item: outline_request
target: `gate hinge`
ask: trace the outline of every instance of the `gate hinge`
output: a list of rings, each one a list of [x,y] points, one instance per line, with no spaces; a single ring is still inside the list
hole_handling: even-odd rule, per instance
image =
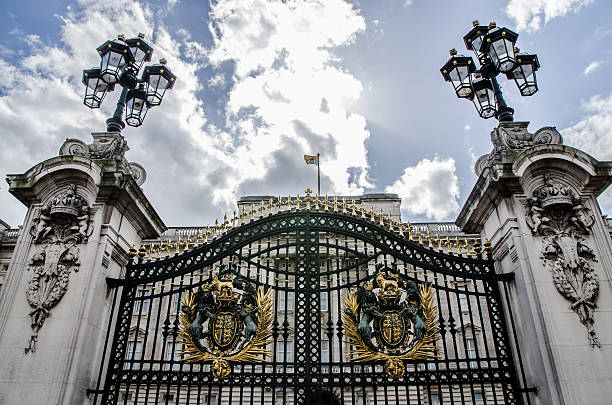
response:
[[[515,276],[514,272],[509,272],[507,273],[497,273],[496,276],[497,280],[500,281],[506,282],[510,282],[514,281],[515,277]]]
[[[106,277],[106,283],[109,288],[115,288],[121,285],[123,280],[123,279],[114,278],[108,277]]]
[[[92,394],[103,394],[105,391],[106,390],[96,389],[87,388],[86,393],[87,397],[88,397]]]
[[[538,390],[536,386],[532,386],[534,387],[524,387],[518,388],[518,391],[522,393],[533,393],[537,395]]]

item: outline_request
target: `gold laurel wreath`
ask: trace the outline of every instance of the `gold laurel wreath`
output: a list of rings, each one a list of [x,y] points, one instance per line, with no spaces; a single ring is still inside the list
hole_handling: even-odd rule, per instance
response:
[[[190,323],[187,314],[181,312],[180,317],[181,326],[179,332],[179,336],[183,344],[183,348],[181,352],[184,360],[188,362],[213,362],[213,373],[217,377],[222,378],[229,375],[230,370],[228,362],[233,361],[255,362],[264,361],[266,357],[271,353],[263,347],[273,342],[270,340],[273,317],[272,304],[272,297],[270,288],[266,293],[261,286],[257,291],[258,323],[255,335],[247,345],[238,352],[230,355],[231,349],[217,354],[201,351],[195,344],[191,335],[188,330]],[[197,290],[188,291],[183,300],[183,305],[189,308],[192,314],[196,306],[195,297]]]
[[[426,328],[425,336],[419,341],[408,352],[397,355],[393,355],[374,350],[367,346],[363,340],[357,329],[358,325],[352,317],[343,310],[342,316],[345,327],[345,335],[347,339],[345,342],[355,347],[355,349],[347,351],[346,356],[351,361],[367,362],[374,361],[384,361],[388,364],[396,364],[400,360],[404,360],[415,359],[419,360],[436,359],[438,349],[435,343],[439,338],[438,332],[441,331],[437,325],[437,309],[434,304],[434,296],[430,286],[419,285],[419,294],[423,307],[423,313],[425,318]],[[355,291],[350,291],[343,295],[343,300],[344,308],[350,310],[354,314],[358,314],[358,304]]]

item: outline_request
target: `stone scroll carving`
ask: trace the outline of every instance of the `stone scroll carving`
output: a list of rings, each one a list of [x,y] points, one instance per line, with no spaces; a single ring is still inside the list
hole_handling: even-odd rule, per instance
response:
[[[60,192],[50,199],[41,209],[30,230],[34,243],[37,249],[28,262],[28,269],[32,274],[26,288],[26,298],[32,309],[30,313],[32,332],[25,353],[36,351],[39,331],[50,314],[51,309],[61,300],[68,288],[69,276],[72,271],[78,271],[80,265],[78,245],[87,240],[90,235],[90,208],[86,200],[77,193],[76,185],[71,185],[66,189]]]
[[[129,149],[127,142],[120,134],[114,133],[93,133],[94,142],[91,144],[87,144],[81,140],[72,138],[66,139],[59,152],[60,156],[69,155],[75,155],[87,157],[91,159],[98,160],[117,161],[119,170],[131,175],[140,187],[146,179],[146,171],[140,164],[132,162],[128,162],[124,156]]]
[[[548,144],[563,144],[561,134],[553,127],[544,127],[533,133],[527,131],[528,122],[503,122],[491,132],[491,140],[493,144],[493,152],[482,156],[476,161],[474,168],[475,173],[479,175],[483,172],[485,168],[489,167],[496,163],[504,162],[507,158],[511,158],[514,151],[520,151],[537,145]]]
[[[594,326],[593,311],[596,306],[595,300],[598,294],[599,286],[596,274],[591,264],[597,261],[593,250],[584,243],[583,235],[587,235],[594,221],[592,214],[582,203],[579,196],[570,188],[545,176],[543,185],[536,189],[528,202],[527,215],[527,222],[533,233],[543,237],[542,254],[542,259],[546,268],[551,272],[554,284],[559,293],[572,302],[570,308],[578,315],[580,320],[587,329],[589,342],[594,347],[600,347]]]

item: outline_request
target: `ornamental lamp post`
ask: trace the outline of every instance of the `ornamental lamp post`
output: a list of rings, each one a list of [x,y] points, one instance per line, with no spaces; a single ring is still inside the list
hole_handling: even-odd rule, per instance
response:
[[[103,42],[97,49],[101,59],[99,68],[87,69],[83,71],[83,82],[86,88],[84,99],[84,104],[90,108],[99,108],[107,92],[113,91],[116,85],[123,87],[113,116],[106,121],[108,132],[120,132],[125,126],[123,119],[124,109],[126,114],[125,120],[128,126],[136,127],[141,126],[147,112],[151,107],[160,105],[166,90],[173,87],[176,77],[165,65],[165,59],[161,59],[159,65],[145,66],[141,79],[137,78],[144,63],[151,61],[153,49],[144,39],[144,34],[140,33],[136,38],[125,39],[124,35],[119,35],[116,40]]]
[[[480,116],[485,119],[495,117],[501,122],[506,121],[513,121],[514,110],[507,105],[503,97],[497,77],[500,73],[504,73],[508,79],[514,80],[522,96],[530,96],[536,93],[538,89],[535,73],[540,67],[537,55],[522,53],[515,46],[518,34],[504,27],[499,29],[493,21],[487,26],[480,25],[478,21],[474,21],[472,30],[463,37],[467,49],[474,52],[481,67],[476,67],[471,57],[458,56],[455,49],[450,50],[451,58],[440,70],[445,80],[451,82],[458,97],[471,100]]]

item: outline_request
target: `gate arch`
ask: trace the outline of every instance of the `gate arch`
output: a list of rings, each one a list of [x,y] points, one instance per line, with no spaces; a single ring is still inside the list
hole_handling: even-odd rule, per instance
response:
[[[254,209],[213,229],[211,242],[206,235],[195,239],[143,249],[126,268],[125,278],[116,281],[119,300],[113,307],[94,403],[269,404],[388,404],[393,403],[522,404],[496,273],[489,252],[481,250],[479,243],[453,244],[419,234],[415,241],[411,230],[383,216],[354,207],[307,197],[304,201],[288,201]],[[241,359],[228,361],[227,376],[219,374],[212,361],[189,362],[186,325],[180,316],[192,291],[213,290],[214,277],[240,277],[270,296],[272,310],[266,347],[269,355],[265,360]],[[360,301],[353,322],[348,314],[347,297],[357,297],[354,292],[378,289],[378,310],[384,311],[382,285],[395,282],[395,316],[389,306],[387,319],[399,337],[397,349],[385,348],[380,334],[383,322],[369,323],[373,335],[371,348],[357,325],[363,318],[365,301]],[[418,319],[403,314],[422,312],[424,292],[428,291],[434,315],[420,315],[432,333],[430,355],[401,358],[402,350],[416,343]],[[356,348],[371,353],[374,349],[387,354],[356,361]],[[385,363],[381,358],[401,359]],[[395,374],[387,367],[393,362]],[[391,322],[401,318],[405,324]],[[400,308],[414,308],[401,313]]]

